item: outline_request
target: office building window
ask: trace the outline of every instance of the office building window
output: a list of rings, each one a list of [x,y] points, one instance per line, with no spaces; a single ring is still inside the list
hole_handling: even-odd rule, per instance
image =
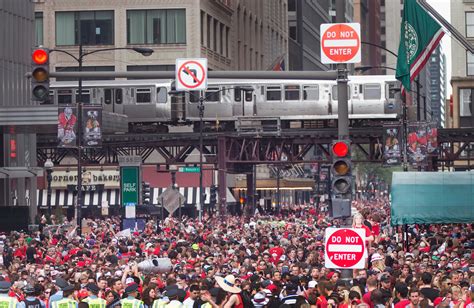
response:
[[[466,63],[467,61],[466,66],[467,66],[466,71],[468,76],[474,76],[474,54],[473,54],[468,51],[467,50]]]
[[[113,11],[83,11],[79,12],[56,12],[56,46],[73,45],[77,45],[81,44],[86,45],[114,45],[114,27],[113,29],[114,20]]]
[[[472,114],[472,98],[474,89],[468,88],[464,89],[460,89],[460,115],[461,117],[466,116],[471,116]]]
[[[35,34],[36,46],[44,45],[43,44],[44,37],[43,32],[43,12],[35,12]]]
[[[185,9],[171,9],[167,10],[127,10],[127,44],[175,44],[186,43],[186,30]]]
[[[466,37],[474,37],[474,12],[467,12],[465,13],[466,23]]]

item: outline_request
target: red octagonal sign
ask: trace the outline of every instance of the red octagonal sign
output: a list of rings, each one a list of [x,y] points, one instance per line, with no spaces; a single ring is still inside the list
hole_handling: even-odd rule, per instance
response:
[[[335,63],[357,63],[361,62],[360,24],[356,23],[341,23],[339,24],[321,24],[320,28],[321,38],[321,62],[326,64]]]
[[[325,268],[364,268],[365,264],[365,240],[364,229],[353,229],[345,228],[341,229],[335,228],[327,228],[326,231],[325,254]]]

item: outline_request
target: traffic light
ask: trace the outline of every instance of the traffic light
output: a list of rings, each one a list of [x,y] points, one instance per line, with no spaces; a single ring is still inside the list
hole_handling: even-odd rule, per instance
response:
[[[152,203],[150,202],[151,196],[151,191],[150,184],[147,182],[142,182],[142,204],[145,205],[149,205]]]
[[[43,48],[33,49],[32,56],[32,78],[31,82],[32,98],[33,100],[42,102],[43,103],[50,103],[49,94],[49,74],[50,76],[49,67],[49,49]]]
[[[334,140],[331,146],[331,155],[332,159],[331,172],[331,209],[330,213],[333,218],[350,216],[351,211],[352,189],[352,165],[350,149],[350,141],[346,140]]]
[[[213,205],[217,204],[217,190],[218,190],[217,186],[213,185],[211,185],[210,190],[210,204]]]

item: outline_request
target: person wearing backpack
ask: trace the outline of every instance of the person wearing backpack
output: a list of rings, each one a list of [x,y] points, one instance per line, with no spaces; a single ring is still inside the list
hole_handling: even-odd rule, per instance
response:
[[[37,295],[33,286],[29,284],[27,284],[23,289],[23,291],[26,296],[25,300],[21,301],[18,305],[17,307],[20,308],[45,308],[45,303],[36,297],[36,295]]]

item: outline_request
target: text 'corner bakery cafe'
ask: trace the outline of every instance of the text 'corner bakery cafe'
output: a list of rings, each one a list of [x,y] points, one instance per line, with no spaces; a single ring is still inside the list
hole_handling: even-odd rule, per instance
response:
[[[120,208],[120,168],[117,166],[97,166],[91,167],[87,166],[83,168],[83,207],[89,208],[98,208],[106,205],[110,208]],[[38,177],[38,185],[37,204],[42,209],[47,209],[49,204],[53,207],[59,206],[65,208],[73,208],[77,191],[77,167],[61,167],[53,168],[51,186],[51,199],[48,198],[46,176]],[[148,165],[141,167],[143,180],[150,183],[152,189],[150,198],[153,204],[159,204],[159,197],[167,187],[171,186],[171,174],[156,171],[156,166]],[[186,205],[194,205],[198,203],[199,193],[199,173],[193,174],[185,174],[176,173],[176,180],[180,193],[184,196]],[[209,199],[210,193],[210,187],[213,183],[213,172],[207,170],[203,172],[203,186],[206,191],[206,199]],[[227,198],[227,202],[235,201],[229,190]]]

